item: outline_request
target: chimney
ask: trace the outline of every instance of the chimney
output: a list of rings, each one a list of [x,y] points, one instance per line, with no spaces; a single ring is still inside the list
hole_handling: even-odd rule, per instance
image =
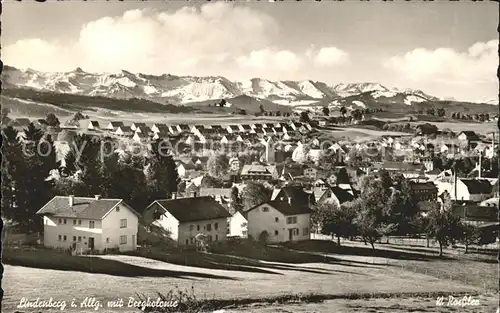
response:
[[[100,200],[101,196],[99,195],[95,195],[95,200]]]
[[[69,198],[69,206],[72,207],[74,203],[74,195],[70,195]]]
[[[177,199],[177,195],[176,192],[173,192],[171,195],[171,199]]]

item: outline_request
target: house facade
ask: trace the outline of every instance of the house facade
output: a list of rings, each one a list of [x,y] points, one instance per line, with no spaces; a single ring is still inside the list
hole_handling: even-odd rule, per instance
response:
[[[292,201],[288,202],[284,201],[270,201],[261,204],[249,209],[245,213],[248,223],[248,236],[250,236],[255,240],[260,240],[264,239],[270,243],[275,243],[295,241],[310,240],[310,214],[311,212],[309,207],[300,205]]]
[[[121,199],[102,199],[98,196],[91,198],[70,196],[68,197],[56,196],[35,214],[43,216],[44,232],[44,246],[52,248],[74,249],[81,252],[94,251],[100,251],[113,248],[122,251],[131,251],[136,250],[139,214]]]
[[[228,218],[232,217],[228,211],[211,197],[199,197],[196,196],[188,198],[172,199],[155,201],[146,208],[144,215],[144,220],[146,225],[151,224],[162,228],[170,233],[170,237],[182,246],[196,245],[197,242],[196,237],[200,235],[206,238],[208,243],[212,242],[225,241],[227,238]]]
[[[228,227],[227,232],[228,230],[227,236],[232,237],[237,237],[244,238],[248,237],[248,222],[246,218],[241,211],[236,211],[229,219]]]

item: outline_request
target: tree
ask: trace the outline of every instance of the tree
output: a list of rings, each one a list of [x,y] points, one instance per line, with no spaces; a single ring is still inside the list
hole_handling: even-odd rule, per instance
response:
[[[353,225],[353,221],[355,216],[355,209],[347,204],[342,207],[338,207],[333,203],[323,203],[316,204],[313,208],[311,217],[311,221],[317,231],[319,230],[322,234],[329,235],[335,234],[337,237],[337,243],[340,247],[340,237],[349,238],[355,234],[355,229]]]
[[[428,110],[426,111],[428,115],[435,115],[435,109],[433,108],[428,108],[430,109],[426,109]]]
[[[337,179],[337,183],[340,184],[348,184],[350,183],[350,179],[347,171],[345,167],[342,167],[338,169],[338,170],[335,174]]]
[[[446,209],[442,210],[437,202],[434,202],[428,213],[427,220],[427,227],[426,232],[429,237],[437,241],[439,245],[439,257],[443,256],[443,247],[453,244],[459,239],[462,238],[462,228],[460,225],[459,218],[453,215],[451,210]],[[450,206],[450,204],[445,203],[445,206]]]
[[[351,112],[352,119],[353,118],[355,120],[362,120],[363,118],[363,112],[361,110],[357,109],[356,109]]]
[[[25,176],[26,171],[23,156],[23,152],[21,143],[18,138],[18,131],[11,126],[10,126],[3,129],[2,134],[2,170],[1,193],[2,191],[1,204],[2,212],[4,217],[17,221],[22,219],[19,209],[19,203],[23,197],[27,196],[26,191],[20,188]]]
[[[44,139],[44,133],[31,123],[25,131],[25,145],[23,149],[22,157],[24,176],[16,188],[17,195],[15,212],[16,220],[20,225],[22,230],[28,232],[40,230],[42,226],[38,217],[35,213],[53,197],[53,189],[54,185],[52,181],[48,179],[50,172],[55,166],[55,148],[50,137]]]
[[[340,112],[343,118],[344,116],[345,118],[346,112],[347,114],[347,109],[343,106],[340,108]]]
[[[226,100],[224,99],[222,99],[219,104],[220,107],[225,107],[226,103]]]
[[[173,192],[177,192],[177,186],[179,182],[178,174],[174,160],[169,150],[162,145],[162,141],[158,140],[151,143],[151,148],[147,163],[148,168],[147,173],[147,178],[150,194],[150,202],[156,200],[156,199],[169,198]]]
[[[266,188],[263,184],[255,182],[249,182],[245,187],[242,192],[241,196],[243,207],[246,209],[248,209],[265,202],[269,201],[272,193],[270,189]]]
[[[229,158],[224,154],[212,154],[209,158],[207,162],[207,169],[210,175],[214,177],[220,177],[227,173],[227,172],[229,168]]]
[[[300,114],[300,116],[299,121],[303,123],[308,123],[310,122],[310,118],[308,112],[306,111],[302,111]]]
[[[460,222],[460,227],[461,233],[460,242],[462,242],[465,246],[465,253],[468,253],[468,249],[470,245],[477,244],[479,244],[481,240],[481,232],[479,228],[471,224],[461,223]]]
[[[328,116],[330,113],[330,111],[328,107],[326,106],[325,105],[322,109],[323,114],[326,116]]]
[[[243,207],[242,200],[239,194],[239,191],[237,187],[235,186],[233,186],[231,192],[231,205],[234,209],[236,211],[241,211]]]
[[[60,125],[60,121],[59,120],[54,113],[48,113],[46,116],[46,121],[48,126],[51,126],[56,127]]]
[[[444,108],[439,108],[437,111],[437,115],[441,117],[445,116],[446,113]]]
[[[391,212],[387,208],[387,206],[392,189],[387,187],[389,184],[383,173],[382,178],[378,178],[372,175],[366,176],[363,179],[361,183],[361,193],[359,198],[355,200],[353,206],[356,208],[357,214],[354,222],[357,228],[358,234],[362,236],[364,240],[369,242],[374,250],[374,244],[382,235],[387,234],[387,229],[392,227],[388,216]]]
[[[261,103],[259,106],[260,113],[264,113],[265,111],[264,107]]]
[[[2,125],[6,125],[10,122],[10,118],[8,116],[10,113],[10,109],[5,107],[2,107],[1,110],[1,123]]]

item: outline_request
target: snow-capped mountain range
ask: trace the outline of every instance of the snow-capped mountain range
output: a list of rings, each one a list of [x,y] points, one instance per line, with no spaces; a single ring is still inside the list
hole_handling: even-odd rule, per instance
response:
[[[19,69],[9,66],[4,66],[2,77],[3,88],[27,88],[44,91],[106,97],[123,99],[134,98],[146,99],[161,103],[180,104],[186,105],[213,100],[230,99],[241,96],[246,96],[261,100],[266,100],[281,105],[288,105],[293,106],[319,103],[331,105],[344,104],[346,98],[361,95],[369,96],[372,101],[381,101],[406,105],[428,101],[444,100],[425,93],[419,90],[389,88],[377,83],[360,83],[340,84],[332,86],[322,82],[308,80],[300,81],[272,81],[256,77],[246,81],[233,81],[221,76],[211,76],[201,77],[164,74],[159,76],[139,73],[133,73],[123,70],[117,73],[89,73],[79,68],[69,72],[42,72],[31,69]],[[360,107],[367,106],[361,99],[353,99],[350,104]]]

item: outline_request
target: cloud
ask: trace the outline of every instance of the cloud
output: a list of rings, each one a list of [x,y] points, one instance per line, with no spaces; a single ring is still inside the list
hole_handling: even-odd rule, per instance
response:
[[[241,55],[258,48],[264,48],[269,46],[278,29],[276,21],[269,15],[249,8],[221,2],[204,4],[200,8],[184,7],[175,11],[154,12],[149,10],[131,10],[118,17],[105,17],[89,22],[81,27],[78,38],[68,38],[64,43],[48,42],[41,39],[24,39],[5,47],[3,56],[6,63],[21,67],[33,67],[43,70],[57,71],[62,70],[70,70],[78,66],[91,71],[114,71],[122,69],[150,72],[173,72],[190,68],[186,64],[197,66],[200,62],[207,61],[215,68],[227,60],[227,56]]]
[[[284,72],[296,72],[301,67],[302,63],[301,57],[292,51],[286,50],[276,50],[268,48],[256,51],[253,51],[247,55],[243,55],[235,59],[240,66],[260,70],[276,70]]]
[[[279,46],[280,38],[279,23],[270,15],[257,10],[224,2],[211,2],[198,7],[186,6],[174,11],[130,10],[117,17],[105,17],[83,24],[77,38],[69,38],[62,42],[49,42],[42,39],[24,39],[5,47],[3,56],[6,64],[24,68],[30,67],[44,71],[68,71],[78,67],[91,72],[114,72],[124,69],[131,71],[155,74],[172,73],[182,75],[222,75],[237,79],[241,79],[256,76],[274,79],[296,79],[316,66],[320,68],[343,64],[348,59],[347,53],[335,47],[311,48],[304,52]]]
[[[344,65],[349,63],[349,56],[346,52],[335,47],[322,47],[317,53],[314,58],[315,65],[329,67],[340,65]]]
[[[498,65],[498,40],[492,40],[485,43],[481,42],[476,43],[470,47],[466,52],[459,52],[449,48],[440,48],[433,50],[418,48],[404,54],[392,57],[384,63],[385,67],[392,70],[403,77],[415,82],[438,83],[443,83],[449,85],[465,85],[497,83],[496,72]]]

